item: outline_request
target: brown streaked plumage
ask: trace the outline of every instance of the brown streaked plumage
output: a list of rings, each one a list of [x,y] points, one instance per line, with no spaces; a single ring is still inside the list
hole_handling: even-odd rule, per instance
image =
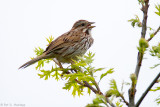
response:
[[[93,39],[91,35],[91,29],[96,26],[90,26],[95,22],[89,22],[85,20],[80,20],[76,22],[75,22],[71,30],[67,32],[60,36],[49,44],[49,45],[43,53],[43,54],[27,62],[20,67],[21,68],[25,68],[29,66],[42,59],[56,58],[57,61],[61,63],[71,63],[73,58],[73,60],[77,60],[77,56],[81,56],[85,54],[86,51],[90,48],[93,43]]]

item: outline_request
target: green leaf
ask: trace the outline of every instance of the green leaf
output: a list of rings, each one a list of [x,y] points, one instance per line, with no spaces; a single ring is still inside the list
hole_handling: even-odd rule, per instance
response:
[[[53,66],[51,71],[54,71],[54,74],[51,76],[56,78],[54,79],[58,81],[60,79],[61,75],[58,71],[62,70],[61,69],[56,67],[57,68],[53,68]]]
[[[93,82],[94,81],[94,77],[88,76],[90,75],[85,75],[85,74],[81,72],[76,72],[78,73],[67,74],[63,76],[67,79],[69,79],[69,81],[74,81],[74,79],[79,79],[77,80],[82,81]]]
[[[87,105],[86,107],[105,107],[103,106],[102,105],[102,104],[106,106],[107,106],[107,103],[104,96],[102,95],[98,95],[97,93],[96,98],[94,98],[92,103]]]
[[[136,48],[138,49],[140,53],[144,54],[147,49],[149,46],[148,41],[143,38],[142,37],[139,41],[139,47]]]
[[[58,81],[61,75],[60,74],[58,71],[62,70],[59,68],[53,68],[53,66],[51,70],[44,70],[44,69],[39,71],[42,73],[37,75],[41,77],[39,78],[45,78],[45,80],[49,80],[48,79],[50,76],[55,77],[56,80]],[[52,74],[53,73],[55,74]]]
[[[44,64],[47,63],[51,62],[53,60],[51,59],[43,59],[39,61],[38,62],[38,63],[36,67],[36,71],[38,68],[40,70],[43,66],[44,68]]]
[[[106,68],[97,68],[99,69],[94,69],[94,72],[101,71],[105,69]]]
[[[78,84],[74,84],[73,87],[72,95],[75,96],[76,94],[77,89],[76,85]]]
[[[158,4],[156,5],[155,6],[155,7],[157,11],[157,12],[154,13],[160,16],[160,5]]]
[[[108,89],[110,90],[106,91],[105,96],[107,97],[111,97],[113,94],[113,90],[112,89]]]
[[[154,37],[154,33],[151,33],[150,36],[150,38],[153,38]]]
[[[155,100],[159,106],[160,103],[160,96]]]
[[[143,38],[142,37],[139,41],[139,46],[141,47],[148,48],[149,46],[148,41]]]
[[[151,31],[151,30],[155,30],[154,29],[150,27],[146,27]]]
[[[160,87],[156,87],[155,89],[151,89],[150,91],[158,91],[159,90],[160,92]]]
[[[45,50],[39,47],[37,48],[35,48],[34,51],[38,57],[39,56],[42,55],[44,51]]]
[[[134,26],[137,25],[137,27],[142,27],[142,23],[141,23],[139,18],[136,14],[135,16],[135,19],[131,19],[127,21],[130,22],[131,22],[132,27],[136,27]]]
[[[80,67],[84,67],[88,65],[87,64],[83,58],[81,57],[76,57],[80,60],[79,61],[73,60],[74,62],[75,63],[71,65],[72,69],[80,70]]]
[[[40,74],[37,75],[41,77],[39,78],[42,78],[46,75]]]
[[[77,82],[73,81],[72,82],[68,82],[64,84],[66,85],[62,88],[65,89],[69,91],[71,89],[72,85],[73,84]]]
[[[44,60],[40,60],[39,62],[38,60],[38,65],[36,67],[36,71],[39,67],[39,69],[44,66]]]
[[[87,64],[91,64],[94,60],[93,57],[96,55],[90,52],[86,55],[88,56],[84,55],[85,61]]]
[[[43,73],[42,74],[38,74],[39,77],[40,75],[40,78],[45,78],[45,80],[49,80],[48,79],[53,71],[45,70],[39,70]]]
[[[54,37],[52,37],[52,35],[48,38],[46,38],[46,39],[49,44],[53,41]]]
[[[116,107],[123,107],[123,103],[122,105],[118,100],[116,103]]]
[[[152,67],[149,68],[153,69],[159,66],[160,64],[159,62],[159,64],[156,64]]]
[[[77,92],[78,96],[83,95],[83,89],[82,91],[83,87],[83,86],[78,85],[76,81],[70,81],[68,82],[67,82],[63,88],[64,89],[69,90],[67,91],[71,90],[72,87],[73,89],[72,94],[75,98],[75,96]]]
[[[111,94],[116,96],[117,97],[121,96],[120,95],[120,94],[117,87],[116,81],[113,79],[110,81],[110,92]]]
[[[109,74],[111,74],[115,71],[112,70],[114,69],[113,68],[109,69],[106,73],[101,74],[100,79],[101,81],[101,79]]]
[[[87,92],[90,96],[91,92],[91,89],[89,87]]]
[[[156,56],[159,60],[160,58],[160,43],[156,46],[152,46],[152,49],[150,49],[150,53],[152,56]]]
[[[138,0],[139,4],[143,4],[143,6],[145,2],[144,1],[144,0]]]

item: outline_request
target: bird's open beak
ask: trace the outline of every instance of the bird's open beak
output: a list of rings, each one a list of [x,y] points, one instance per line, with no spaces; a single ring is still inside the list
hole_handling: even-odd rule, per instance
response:
[[[91,29],[97,26],[89,26],[90,29],[91,27]]]
[[[92,26],[90,25],[96,23],[94,22],[89,22],[89,28],[91,28],[91,29],[95,27],[97,26]]]

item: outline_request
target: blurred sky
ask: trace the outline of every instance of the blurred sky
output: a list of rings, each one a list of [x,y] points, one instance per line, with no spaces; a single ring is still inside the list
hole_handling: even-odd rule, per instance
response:
[[[134,18],[134,15],[138,15],[142,20],[142,13],[138,4],[138,0],[0,0],[0,47],[1,51],[0,58],[0,105],[5,103],[8,104],[25,104],[25,107],[83,107],[92,101],[95,96],[92,92],[90,96],[84,92],[84,96],[78,97],[77,95],[75,98],[71,95],[71,91],[62,90],[65,82],[64,80],[57,81],[52,78],[46,81],[44,79],[40,79],[34,65],[22,70],[18,70],[18,67],[30,59],[30,57],[34,57],[34,48],[39,46],[45,48],[47,44],[45,38],[51,36],[57,37],[70,30],[74,22],[80,19],[84,19],[90,21],[94,21],[96,26],[92,31],[93,38],[95,39],[94,45],[90,49],[90,51],[96,53],[93,65],[97,67],[106,67],[106,70],[110,68],[114,68],[116,73],[103,79],[99,86],[104,92],[110,88],[108,84],[112,78],[116,78],[117,84],[121,84],[123,81],[130,82],[129,75],[134,72],[136,63],[138,41],[141,35],[140,36],[141,29],[137,28],[133,28],[127,20]],[[150,57],[149,53],[147,52],[144,59],[137,86],[136,101],[138,100],[141,95],[158,73],[160,68],[160,67],[153,70],[149,68],[160,61],[155,58]],[[160,2],[159,0],[150,0],[149,15],[147,24],[155,29],[160,25],[160,17],[153,13],[156,11],[154,5]],[[156,97],[158,97],[159,93],[150,92],[143,101],[140,107],[159,107],[154,101]],[[158,44],[160,37],[160,33],[150,42],[150,46]],[[128,90],[130,86],[124,88],[126,100],[128,101]],[[119,90],[122,85],[118,85]],[[147,38],[149,37],[147,32]]]

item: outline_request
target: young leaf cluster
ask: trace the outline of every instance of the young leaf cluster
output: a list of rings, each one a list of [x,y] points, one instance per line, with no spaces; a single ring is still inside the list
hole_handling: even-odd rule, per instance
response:
[[[113,96],[111,95],[118,97],[120,96],[120,92],[118,90],[116,82],[113,78],[110,82],[110,89],[107,91],[105,96],[108,97]]]
[[[160,43],[156,46],[152,46],[152,50],[151,48],[150,53],[152,56],[156,56],[159,60],[160,58]]]
[[[38,68],[39,70],[43,67],[44,67],[45,62],[46,63],[48,63],[53,60],[49,59],[44,59],[39,61],[38,62],[38,63],[36,67],[36,71]],[[38,47],[34,49],[34,51],[37,57],[38,56],[39,56],[43,54],[44,50],[43,48],[39,47]],[[46,39],[49,45],[53,40],[54,39],[51,35],[48,39],[47,37]]]
[[[155,91],[153,92],[160,91],[160,86],[158,87],[154,88],[156,89],[152,89],[149,91]],[[156,100],[155,100],[159,106],[160,102],[160,97],[159,95],[157,99],[156,97]]]
[[[150,52],[151,56],[158,57],[156,58],[160,59],[160,43],[156,46],[152,46],[152,49],[151,47]],[[152,69],[158,67],[160,64],[159,62],[158,64],[156,64],[152,67],[150,68]]]
[[[142,38],[139,40],[139,47],[136,48],[138,49],[140,53],[144,54],[144,53],[149,46],[148,41],[146,39]]]
[[[43,79],[48,80],[48,78],[52,77],[50,76],[55,77],[55,79],[58,81],[60,79],[61,75],[59,72],[61,69],[56,67],[57,68],[53,68],[53,66],[51,70],[44,70],[44,69],[39,71],[42,72],[37,75],[41,78],[45,78]]]
[[[39,61],[38,62],[38,63],[36,67],[36,71],[38,69],[42,69],[40,68],[44,67],[44,63],[48,63],[52,60],[50,59],[44,59]],[[39,56],[43,54],[44,51],[45,50],[39,47],[37,49],[36,47],[34,51],[37,56]]]
[[[144,0],[138,0],[139,4],[145,5],[143,4],[145,3]]]
[[[135,27],[135,25],[138,27],[142,27],[142,24],[138,16],[136,14],[134,19],[127,20],[129,21],[127,22],[131,22],[132,27]]]
[[[55,38],[52,36],[48,37],[50,38],[46,38],[46,39],[49,45],[53,40]]]
[[[154,13],[157,14],[159,17],[160,15],[160,4],[156,4],[158,5],[155,5],[155,7],[157,11]]]
[[[108,106],[104,96],[100,95],[97,94],[95,99],[93,99],[92,103],[89,104],[85,107],[101,107]]]
[[[63,88],[63,89],[70,90],[72,86],[73,89],[72,94],[74,96],[75,96],[77,92],[79,96],[82,95],[83,95],[83,89],[86,88],[85,83],[85,82],[89,83],[89,85],[93,87],[98,89],[98,84],[96,83],[94,73],[100,71],[101,71],[105,68],[98,68],[92,67],[91,63],[92,63],[94,59],[93,58],[95,54],[92,54],[90,51],[88,54],[83,56],[84,57],[78,57],[79,60],[78,61],[74,61],[74,64],[72,64],[70,69],[72,73],[68,74],[66,74],[63,76],[67,81],[67,82]],[[106,73],[105,73],[101,75],[99,80],[100,80],[105,76],[108,74],[109,74],[113,73],[113,69],[108,70]],[[91,90],[89,88],[88,90],[88,94],[90,94]],[[78,87],[80,88],[77,88]]]

